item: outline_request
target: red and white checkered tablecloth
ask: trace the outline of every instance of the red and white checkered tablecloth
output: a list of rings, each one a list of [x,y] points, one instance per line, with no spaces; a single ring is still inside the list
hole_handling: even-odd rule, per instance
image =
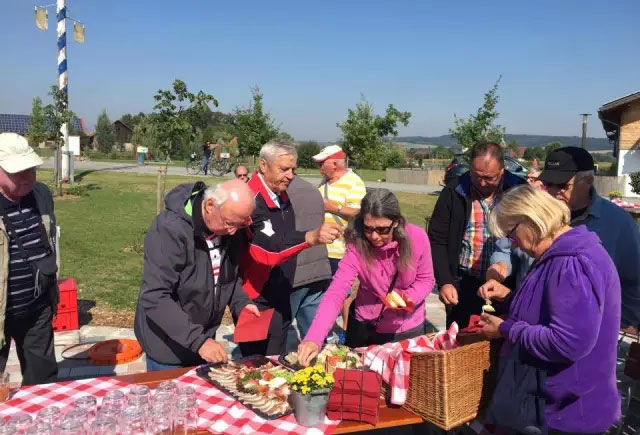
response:
[[[13,414],[20,412],[24,412],[35,415],[42,407],[56,405],[65,413],[65,408],[73,406],[75,400],[82,396],[91,395],[99,398],[105,395],[109,391],[119,389],[126,390],[130,384],[112,378],[102,377],[97,378],[37,385],[20,388],[7,402],[0,404],[0,417],[5,418]]]
[[[297,423],[293,414],[274,420],[266,420],[260,417],[237,401],[198,376],[194,369],[174,380],[179,386],[190,385],[196,389],[199,402],[199,418],[198,427],[211,432],[229,435],[242,435],[247,434],[258,435],[262,434],[269,435],[316,435],[328,433],[340,422],[332,421],[327,418],[322,426],[313,428],[302,426]]]
[[[432,340],[425,335],[410,339],[402,340],[398,342],[392,342],[382,345],[373,345],[364,349],[364,366],[382,375],[383,381],[391,387],[391,403],[398,405],[403,405],[408,394],[410,370],[410,363],[411,353],[419,353],[450,349],[457,347],[456,337],[458,333],[458,325],[453,321],[448,330],[439,332]]]

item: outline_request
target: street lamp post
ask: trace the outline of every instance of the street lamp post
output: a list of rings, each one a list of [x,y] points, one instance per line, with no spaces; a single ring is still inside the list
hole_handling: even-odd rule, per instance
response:
[[[583,120],[582,123],[582,136],[581,145],[583,149],[586,148],[587,132],[587,122],[588,116],[592,115],[588,113],[582,113]]]

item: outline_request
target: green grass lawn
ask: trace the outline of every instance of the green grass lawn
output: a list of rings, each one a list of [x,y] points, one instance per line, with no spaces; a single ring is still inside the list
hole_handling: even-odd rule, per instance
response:
[[[155,216],[156,208],[156,175],[131,174],[94,171],[77,172],[76,179],[85,187],[86,195],[79,197],[65,197],[55,200],[55,211],[61,230],[61,276],[75,277],[79,287],[79,299],[95,301],[99,305],[104,305],[117,310],[133,311],[135,307],[142,274],[144,234]],[[411,222],[424,227],[424,217],[430,215],[437,196],[408,193],[398,193],[403,212]],[[168,176],[166,191],[183,182],[194,182],[192,177]],[[50,170],[39,170],[38,177],[42,182],[49,182],[53,176]],[[208,178],[213,182],[222,179]]]
[[[384,170],[358,169],[354,171],[361,177],[363,181],[372,181],[385,180],[386,174]],[[299,168],[296,170],[296,174],[307,177],[311,177],[322,178],[319,169],[311,168]]]

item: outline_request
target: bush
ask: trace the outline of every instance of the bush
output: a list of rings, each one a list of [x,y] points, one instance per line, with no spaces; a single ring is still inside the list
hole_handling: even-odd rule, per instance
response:
[[[635,172],[630,174],[631,182],[629,183],[631,187],[633,193],[640,194],[640,172]]]
[[[608,195],[610,200],[623,198],[621,197],[623,196],[622,193],[619,191],[615,190],[610,192],[609,193]]]
[[[317,142],[313,141],[306,142],[302,142],[298,145],[297,149],[298,157],[297,163],[299,167],[304,168],[315,168],[319,165],[313,161],[312,156],[317,154],[321,151],[321,147]]]

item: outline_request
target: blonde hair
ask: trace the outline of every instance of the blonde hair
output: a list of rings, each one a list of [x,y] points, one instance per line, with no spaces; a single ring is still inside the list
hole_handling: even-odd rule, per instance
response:
[[[496,237],[501,238],[506,236],[518,225],[524,225],[532,232],[536,244],[547,238],[551,238],[570,222],[570,211],[565,203],[553,197],[545,191],[529,185],[523,185],[511,189],[505,193],[491,212],[489,218],[489,229]]]

